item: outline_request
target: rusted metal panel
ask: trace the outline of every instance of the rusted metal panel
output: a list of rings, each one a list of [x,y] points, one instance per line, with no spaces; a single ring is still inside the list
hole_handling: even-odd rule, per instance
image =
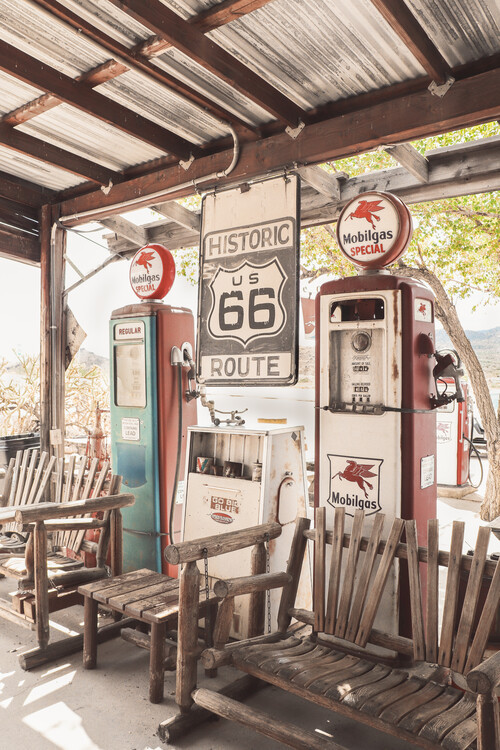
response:
[[[124,169],[131,165],[138,164],[163,156],[164,152],[116,129],[106,123],[68,105],[62,104],[57,107],[37,116],[18,128],[24,132],[84,157],[116,171]]]
[[[56,168],[24,154],[19,154],[5,147],[0,144],[0,172],[18,177],[37,185],[57,191],[69,188],[85,182],[83,179],[66,171]]]

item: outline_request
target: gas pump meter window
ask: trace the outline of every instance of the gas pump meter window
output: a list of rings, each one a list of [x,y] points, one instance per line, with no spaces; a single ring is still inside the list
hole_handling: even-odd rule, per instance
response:
[[[115,400],[116,406],[144,408],[146,404],[146,382],[145,351],[144,342],[135,342],[115,346]]]
[[[331,409],[338,411],[367,410],[370,414],[373,406],[384,404],[385,322],[385,307],[383,298],[374,298],[365,299],[351,298],[333,301],[330,308],[330,360],[329,364],[330,394],[329,405]]]

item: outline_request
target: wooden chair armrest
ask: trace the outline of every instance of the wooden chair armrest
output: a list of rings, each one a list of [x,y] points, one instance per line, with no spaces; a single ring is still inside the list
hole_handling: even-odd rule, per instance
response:
[[[483,694],[492,692],[496,687],[500,685],[500,651],[498,651],[468,673],[467,678],[467,683],[470,690],[476,693]]]
[[[73,501],[64,503],[41,503],[31,506],[24,506],[15,508],[15,521],[22,525],[44,520],[63,518],[82,515],[99,511],[103,511],[130,506],[134,504],[135,500],[135,495],[128,493],[112,495]]]
[[[7,523],[15,522],[15,516],[16,506],[11,506],[5,507],[0,508],[0,526]]]
[[[167,562],[173,565],[183,564],[200,560],[205,557],[212,557],[248,547],[278,537],[281,533],[281,527],[279,523],[267,523],[244,529],[180,543],[175,545],[170,545],[165,548],[164,555]]]
[[[291,582],[292,576],[285,572],[278,573],[266,573],[252,576],[227,579],[220,579],[215,582],[213,590],[216,596],[220,599],[224,599],[228,597],[233,597],[245,594],[251,594],[282,587]]]

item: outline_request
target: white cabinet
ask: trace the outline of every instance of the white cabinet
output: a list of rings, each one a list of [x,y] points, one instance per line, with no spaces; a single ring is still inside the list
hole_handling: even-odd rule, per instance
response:
[[[183,528],[183,541],[245,528],[270,521],[278,521],[282,526],[282,535],[269,543],[269,560],[271,573],[285,570],[296,517],[308,515],[308,498],[306,477],[303,427],[289,427],[270,430],[252,430],[195,426],[188,428],[188,445]],[[209,559],[209,574],[212,579],[251,575],[251,548]],[[236,598],[232,635],[238,638],[248,638],[248,619],[250,596]],[[310,579],[301,581],[299,607],[310,607]],[[274,628],[281,590],[274,590],[271,594],[271,615]]]

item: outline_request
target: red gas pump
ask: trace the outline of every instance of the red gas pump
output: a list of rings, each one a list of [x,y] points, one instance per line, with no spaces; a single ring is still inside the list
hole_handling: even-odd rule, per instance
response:
[[[416,519],[420,543],[426,543],[427,520],[436,517],[436,407],[452,398],[438,391],[438,379],[450,364],[449,358],[435,354],[434,298],[431,290],[417,281],[392,275],[383,269],[402,255],[411,240],[412,226],[410,211],[397,197],[386,193],[366,193],[345,206],[338,220],[337,239],[341,250],[360,270],[360,275],[329,282],[322,286],[316,300],[316,464],[315,505],[327,507],[327,524],[331,528],[334,507],[344,507],[350,521],[358,508],[364,510],[367,524],[381,511],[386,516],[384,532],[388,531],[395,517]],[[393,609],[395,597],[389,593],[385,608],[392,626],[398,615]],[[401,633],[407,631],[407,623],[400,622]],[[394,595],[398,584],[395,579],[392,583]]]
[[[439,408],[437,415],[437,484],[462,487],[469,483],[470,465],[470,455],[472,420],[472,406],[469,387],[462,381],[461,388],[463,395],[463,401],[454,401]],[[446,387],[452,386],[454,381],[450,378],[444,378],[443,381]]]
[[[197,421],[196,401],[191,398],[192,347],[194,340],[194,320],[191,310],[168,306],[161,301],[172,285],[175,274],[174,262],[169,250],[159,245],[149,245],[138,251],[131,262],[130,277],[131,285],[141,302],[114,311],[110,320],[111,368],[111,399],[110,406],[113,470],[123,477],[122,488],[135,494],[135,504],[123,511],[124,531],[124,571],[144,568],[160,571],[172,576],[177,575],[177,568],[166,564],[162,549],[173,540],[179,541],[182,521],[184,463],[187,428]]]

